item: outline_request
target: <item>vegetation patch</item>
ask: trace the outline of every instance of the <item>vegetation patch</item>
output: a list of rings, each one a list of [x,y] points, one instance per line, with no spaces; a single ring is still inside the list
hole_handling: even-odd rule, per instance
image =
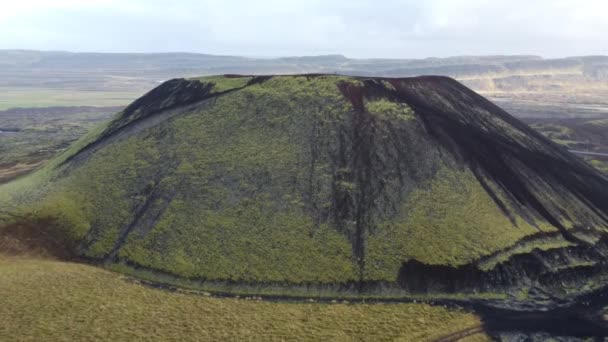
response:
[[[343,288],[363,295],[368,287],[403,290],[399,278],[405,264],[422,265],[419,272],[465,268],[511,247],[529,235],[559,232],[571,245],[582,243],[569,231],[580,226],[599,232],[606,227],[606,179],[520,122],[453,80],[439,77],[404,79],[359,78],[329,75],[253,77],[223,76],[168,81],[127,107],[109,123],[96,128],[34,174],[1,187],[0,202],[12,210],[61,223],[61,234],[80,256],[110,265],[120,263],[187,279],[222,283]],[[551,241],[533,248],[552,248]]]
[[[426,264],[461,266],[472,262],[483,256],[491,254],[515,243],[524,237],[539,231],[521,219],[516,227],[501,211],[495,204],[492,199],[470,172],[441,169],[427,187],[414,191],[403,205],[402,216],[378,228],[377,233],[371,236],[369,247],[368,275],[370,279],[395,279],[404,260],[414,259]],[[492,233],[501,231],[500,236]]]
[[[0,338],[4,340],[85,340],[110,341],[123,340],[260,340],[326,340],[427,341],[480,325],[477,316],[457,310],[420,304],[359,304],[279,303],[239,299],[221,299],[152,289],[126,281],[123,276],[86,265],[53,261],[0,257],[0,291],[3,295],[3,303],[0,307]],[[484,334],[477,334],[478,341],[490,341]]]

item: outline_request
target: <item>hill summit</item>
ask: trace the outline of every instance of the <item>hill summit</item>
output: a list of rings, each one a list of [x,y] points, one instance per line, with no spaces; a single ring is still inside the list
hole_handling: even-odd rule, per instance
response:
[[[167,81],[131,104],[106,125],[89,134],[34,175],[2,187],[3,199],[24,212],[46,220],[79,256],[124,270],[187,279],[224,289],[239,286],[337,290],[377,293],[410,293],[421,291],[485,290],[527,284],[551,286],[554,279],[566,280],[602,272],[608,214],[608,181],[576,157],[546,139],[487,100],[452,79],[441,77],[394,78],[349,77],[334,75],[258,76],[227,75]]]

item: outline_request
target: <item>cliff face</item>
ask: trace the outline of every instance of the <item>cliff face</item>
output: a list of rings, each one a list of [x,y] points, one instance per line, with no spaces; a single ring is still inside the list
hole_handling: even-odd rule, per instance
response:
[[[547,287],[554,279],[603,275],[604,236],[608,223],[608,181],[577,158],[552,143],[477,94],[450,78],[436,77],[390,79],[316,75],[260,77],[234,75],[187,80],[171,80],[148,93],[120,113],[107,126],[85,138],[35,176],[37,187],[45,185],[35,204],[45,217],[60,218],[78,246],[78,253],[87,258],[215,284],[249,284],[253,286],[306,286],[310,289],[331,286],[344,290],[399,293],[507,290],[522,284]],[[14,185],[4,188],[14,193]]]

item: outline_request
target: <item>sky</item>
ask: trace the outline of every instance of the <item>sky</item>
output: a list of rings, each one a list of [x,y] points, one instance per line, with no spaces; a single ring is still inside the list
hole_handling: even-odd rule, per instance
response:
[[[608,0],[270,0],[0,0],[0,49],[21,49],[110,52],[189,52],[264,57],[340,54],[353,58],[418,58],[463,55],[530,54],[551,57],[590,55],[608,55]]]

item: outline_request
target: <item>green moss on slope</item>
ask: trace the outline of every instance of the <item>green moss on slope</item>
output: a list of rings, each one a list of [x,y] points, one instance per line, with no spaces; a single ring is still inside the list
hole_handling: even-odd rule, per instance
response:
[[[371,113],[377,115],[385,120],[399,120],[403,121],[415,119],[415,116],[413,111],[407,104],[394,102],[390,101],[386,99],[376,99],[378,100],[367,101],[365,104],[366,109]]]
[[[185,98],[198,100],[183,108],[172,102],[171,109],[148,115],[145,101],[141,101],[136,120],[121,120],[120,113],[111,134],[102,135],[104,127],[80,141],[38,173],[3,188],[3,203],[28,203],[24,210],[59,219],[81,254],[93,259],[137,265],[187,278],[254,283],[347,283],[359,281],[396,281],[402,264],[412,258],[427,264],[461,266],[510,246],[527,235],[556,229],[527,211],[527,221],[536,221],[538,228],[525,221],[498,183],[488,178],[485,189],[462,157],[439,143],[413,105],[392,95],[397,91],[389,81],[376,82],[340,76],[310,76],[261,77],[205,77],[198,80],[214,95],[201,100],[190,92]],[[505,134],[515,130],[506,122],[492,117],[488,110],[474,109],[478,119]],[[514,142],[519,144],[535,140],[520,130]],[[454,109],[453,99],[437,95],[436,102]],[[496,203],[497,197],[512,214],[515,225]],[[536,189],[539,193],[552,186],[543,183]],[[543,199],[547,203],[557,197],[552,192]],[[364,95],[367,86],[375,91]],[[172,89],[180,89],[176,80]]]
[[[428,186],[415,191],[403,204],[402,216],[387,222],[376,233],[370,237],[368,266],[367,270],[369,279],[379,280],[386,279],[395,280],[399,269],[404,260],[413,259],[429,264],[458,266],[469,263],[513,244],[524,237],[540,231],[522,220],[518,220],[518,226],[514,226],[495,204],[470,171],[466,170],[460,171],[442,168]]]

